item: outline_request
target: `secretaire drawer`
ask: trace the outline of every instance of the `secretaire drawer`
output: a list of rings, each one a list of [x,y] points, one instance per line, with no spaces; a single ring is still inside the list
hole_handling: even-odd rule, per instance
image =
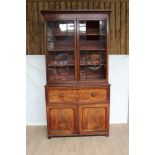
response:
[[[62,102],[73,102],[77,101],[77,90],[71,89],[52,89],[48,88],[46,91],[47,95],[47,102],[55,103]]]
[[[92,88],[94,89],[81,89],[78,91],[79,101],[80,102],[88,102],[86,103],[95,102],[99,102],[108,101],[108,88],[96,89]]]

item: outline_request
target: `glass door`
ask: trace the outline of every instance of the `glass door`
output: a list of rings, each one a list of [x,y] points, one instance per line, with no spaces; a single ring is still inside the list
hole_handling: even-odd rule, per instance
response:
[[[64,21],[47,21],[46,25],[47,35],[46,41],[47,45],[46,44],[47,50],[47,65],[48,79],[48,83],[61,83],[67,81],[74,81],[76,80],[75,71],[75,24],[74,20],[68,20]]]
[[[80,20],[78,21],[79,37],[79,50],[80,74],[80,81],[93,80],[105,80],[106,78],[106,59],[107,39],[107,20]]]

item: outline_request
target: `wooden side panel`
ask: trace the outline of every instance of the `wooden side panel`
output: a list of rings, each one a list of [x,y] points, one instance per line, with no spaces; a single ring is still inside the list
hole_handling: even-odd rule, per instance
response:
[[[79,106],[79,130],[80,134],[93,134],[98,133],[98,134],[106,132],[108,132],[109,122],[109,105],[107,104],[97,104],[95,105],[83,105]]]
[[[64,10],[66,8],[65,3],[65,1],[61,1],[61,9]]]
[[[125,34],[126,30],[125,32],[126,27],[124,26],[126,26],[125,21],[125,14],[126,16],[125,8],[125,2],[121,2],[121,29],[120,27],[121,33],[121,54],[125,53],[125,49],[126,51],[125,46],[125,38],[126,32]]]
[[[121,6],[120,4],[122,3],[118,2],[116,4],[116,51],[120,51],[120,44],[121,46],[120,41],[120,12],[121,14],[120,10]]]
[[[52,107],[48,107],[48,111],[47,109],[48,115],[48,131],[49,135],[59,135],[57,136],[64,135],[69,135],[77,133],[77,123],[76,125],[77,119],[77,110],[76,106],[71,105],[65,106],[64,106],[60,104],[58,105],[53,105]]]
[[[105,3],[106,2],[101,2],[103,1],[99,2],[100,9],[104,9]]]
[[[77,2],[77,7],[78,9],[82,8],[82,1],[80,0]]]
[[[44,22],[43,15],[42,17],[40,11],[43,10],[43,2],[41,2],[43,1],[39,2],[39,7],[38,5],[39,9],[39,13],[38,11],[39,17],[39,31],[38,29],[39,33],[39,37],[38,35],[39,39],[39,46],[38,44],[39,48],[39,51],[38,52],[42,54],[44,54]]]
[[[88,7],[89,9],[93,9],[94,8],[94,4],[93,6],[94,3],[93,0],[89,0]]]
[[[36,3],[35,5],[34,3],[36,2],[33,2],[32,5],[32,29],[31,33],[32,31],[31,35],[32,33],[31,40],[31,50],[33,53],[34,55],[34,43],[35,45],[34,40],[35,40],[34,35],[34,26],[35,28],[34,24],[35,25],[34,23],[35,19],[34,21],[34,16],[35,10],[34,12],[35,8]]]
[[[108,26],[109,24],[108,28],[108,32],[109,34],[107,40],[107,45],[108,53],[112,52],[111,51],[111,45],[110,47],[111,43],[110,45],[111,38],[110,33],[110,26],[111,28],[110,20],[108,20]],[[110,3],[109,2],[105,2],[104,5],[105,10],[106,9],[110,9]],[[111,17],[111,16],[110,15],[110,17]]]
[[[72,9],[76,9],[77,7],[77,2],[76,1],[72,1],[71,3]]]
[[[61,5],[60,2],[61,1],[55,1],[55,9],[58,10],[59,10]]]
[[[28,20],[29,22],[28,15],[28,11],[26,11],[26,45],[28,45]],[[28,3],[26,3],[26,10],[28,10]],[[28,46],[26,46],[26,55],[28,51]]]
[[[115,44],[116,46],[115,41],[115,3],[113,3],[115,2],[111,3],[111,9],[112,11],[110,21],[110,41],[111,39],[110,44],[110,51],[113,55],[115,52]]]
[[[42,4],[44,4],[44,10],[48,10],[49,9],[49,5],[48,0],[46,3],[46,1]]]
[[[28,49],[27,54],[31,54],[29,53],[33,54],[32,47],[32,35],[33,37],[32,32],[32,27],[33,29],[32,20],[33,22],[32,16],[33,18],[32,14],[33,10],[32,12],[32,2],[27,2],[27,17],[28,19],[27,23],[28,21],[27,26],[27,35],[26,33],[27,37],[27,43],[26,41],[27,45],[27,51]]]
[[[100,7],[100,3],[98,1],[94,1],[94,9],[99,9]]]
[[[88,9],[88,2],[87,1],[83,1],[83,7],[82,8],[84,9]]]
[[[71,9],[71,2],[70,1],[66,1],[66,9]]]
[[[129,4],[130,3],[126,2],[126,54],[129,54]]]
[[[34,54],[38,54],[39,52],[38,46],[39,44],[38,39],[39,41],[39,32],[38,34],[39,30],[39,24],[38,20],[39,22],[38,17],[38,3],[37,2],[33,2],[33,9],[34,13],[33,16],[34,14],[33,19],[33,48]]]
[[[49,5],[49,10],[53,10],[55,6],[55,5],[54,1],[50,1],[48,5]]]
[[[105,10],[106,9],[110,9],[110,3],[109,2],[105,2],[104,5]]]

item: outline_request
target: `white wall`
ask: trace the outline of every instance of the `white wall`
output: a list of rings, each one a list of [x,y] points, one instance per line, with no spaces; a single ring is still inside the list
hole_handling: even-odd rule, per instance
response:
[[[27,125],[42,125],[46,124],[46,118],[45,101],[45,97],[44,86],[46,82],[45,61],[45,57],[43,56],[33,55],[35,56],[26,56],[26,83],[27,88],[26,93],[27,102],[26,109],[26,121]]]
[[[127,123],[128,117],[128,60],[129,56],[124,56],[114,55],[109,57],[109,83],[111,83],[111,88],[110,105],[111,103],[110,110],[110,123]]]
[[[26,85],[27,85],[26,95],[27,99],[26,112],[26,124],[29,125],[45,125],[46,123],[45,99],[44,85],[46,84],[45,61],[45,57],[43,56],[35,55],[31,56],[29,55],[27,56],[26,57],[26,73],[27,81]],[[109,58],[109,81],[111,84],[111,96],[110,123],[127,123],[128,113],[128,56],[122,55],[110,55]]]

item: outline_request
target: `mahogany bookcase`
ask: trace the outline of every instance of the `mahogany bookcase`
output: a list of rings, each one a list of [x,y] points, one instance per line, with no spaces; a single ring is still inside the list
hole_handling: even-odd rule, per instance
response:
[[[110,10],[77,10],[45,11],[40,11],[44,17],[45,24],[46,66],[46,71],[47,83],[45,87],[46,101],[47,124],[48,132],[48,138],[56,136],[68,136],[91,135],[102,135],[109,136],[109,122],[110,100],[110,85],[108,82],[108,49],[107,49],[109,42],[109,20]]]

